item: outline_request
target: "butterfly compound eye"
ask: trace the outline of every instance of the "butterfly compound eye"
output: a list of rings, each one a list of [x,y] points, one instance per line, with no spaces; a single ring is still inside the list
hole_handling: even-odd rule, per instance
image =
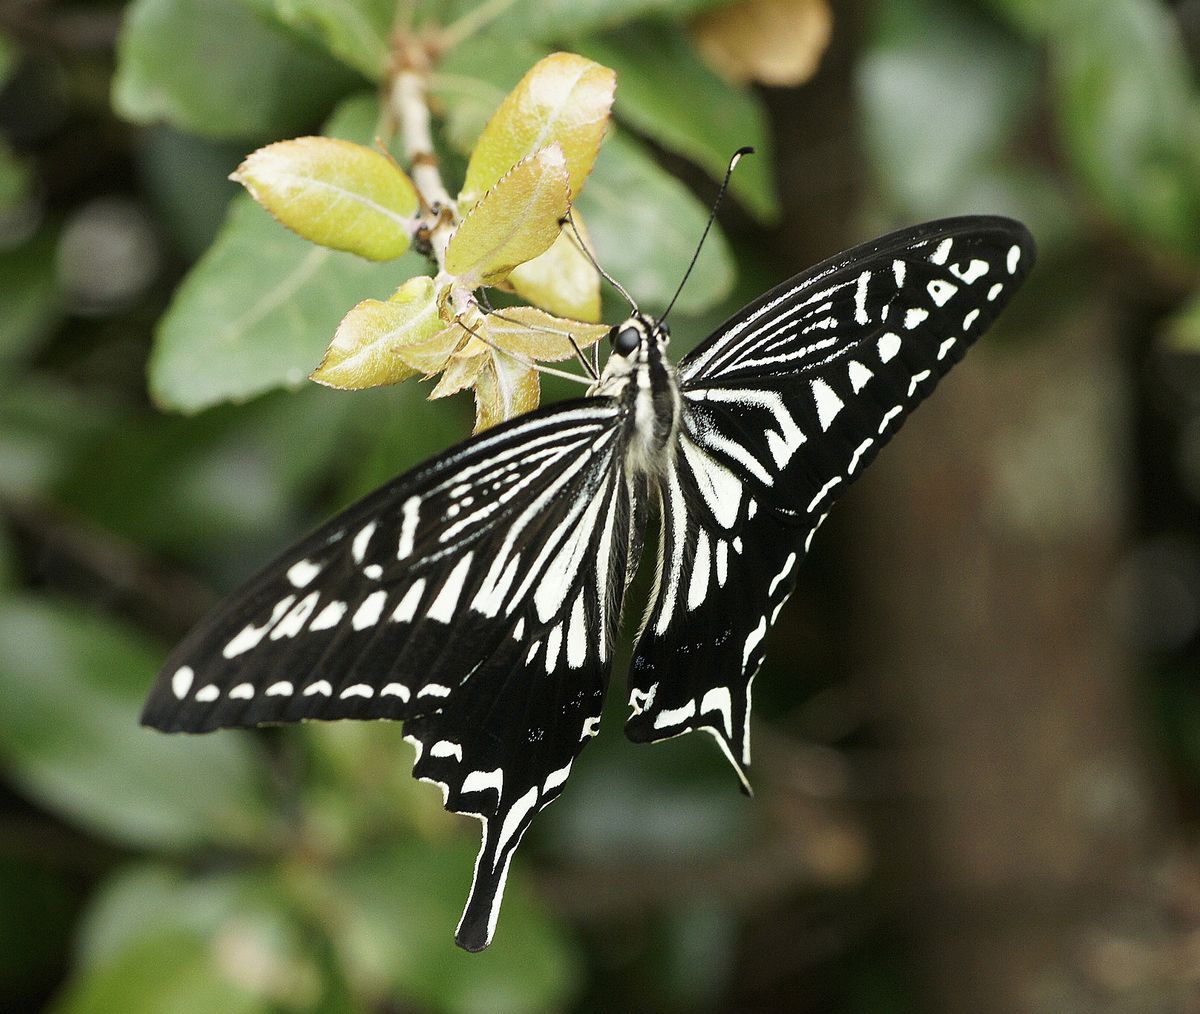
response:
[[[639,346],[641,341],[641,334],[637,328],[630,326],[621,328],[614,328],[610,334],[613,350],[618,354],[625,356],[632,354]]]

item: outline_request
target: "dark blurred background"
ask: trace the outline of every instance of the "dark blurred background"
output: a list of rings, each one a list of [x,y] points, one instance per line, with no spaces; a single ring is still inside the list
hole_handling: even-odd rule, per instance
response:
[[[372,94],[372,30],[392,0],[141,0],[120,4],[0,0],[0,1008],[14,1011],[1200,1012],[1200,1],[782,0],[733,9],[733,29],[692,20],[712,3],[488,3],[493,17],[450,55],[433,82],[448,176],[505,90],[552,46],[580,50],[617,68],[619,140],[580,203],[602,258],[653,310],[684,265],[715,186],[713,168],[743,142],[765,149],[723,210],[706,277],[673,325],[678,344],[694,343],[738,304],[831,252],[917,220],[982,211],[1010,214],[1028,223],[1040,245],[1040,266],[994,330],[908,424],[815,540],[798,589],[770,637],[768,663],[755,685],[754,800],[745,799],[716,751],[696,737],[636,748],[621,737],[620,663],[605,730],[577,764],[564,798],[542,816],[516,863],[495,945],[477,957],[451,943],[478,829],[442,811],[434,789],[413,783],[400,730],[380,723],[166,738],[137,728],[136,714],[165,650],[221,595],[331,511],[470,430],[466,399],[429,404],[415,385],[348,395],[303,384],[339,317],[355,300],[385,293],[422,264],[368,265],[310,249],[239,200],[226,176],[246,152],[273,139],[316,131]],[[695,54],[764,10],[808,26],[795,43],[820,64],[794,86],[731,85]],[[476,3],[416,4],[415,20],[451,24]]]

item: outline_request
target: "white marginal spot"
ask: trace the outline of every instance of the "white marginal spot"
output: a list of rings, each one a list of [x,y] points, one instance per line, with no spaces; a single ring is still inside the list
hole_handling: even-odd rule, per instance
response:
[[[946,356],[957,341],[957,338],[951,337],[943,341],[940,346],[937,355],[937,360],[942,361]]]
[[[696,701],[692,699],[682,706],[676,709],[663,710],[655,716],[654,725],[655,730],[672,727],[682,724],[695,715],[697,710]]]
[[[795,553],[790,553],[781,570],[772,581],[769,587],[769,597],[773,597],[778,587],[791,573],[797,561],[797,557]]]
[[[364,575],[370,579],[377,580],[382,577],[383,569],[381,565],[377,564],[370,564],[363,568]]]
[[[937,247],[934,252],[930,257],[930,261],[935,264],[941,266],[946,264],[950,254],[953,242],[952,238],[945,238]]]
[[[533,642],[530,647],[525,660],[525,664],[527,665],[531,664],[541,647],[541,642],[540,639]]]
[[[600,716],[593,716],[585,720],[581,733],[581,741],[586,738],[593,737],[598,734],[600,721]]]
[[[525,622],[523,617],[520,617],[514,627],[512,634],[513,639],[519,641],[522,639],[525,627]]]
[[[418,697],[439,697],[443,698],[448,697],[451,693],[451,688],[440,684],[432,683],[428,683],[419,690],[417,694]]]
[[[843,402],[833,389],[824,381],[820,379],[814,379],[810,385],[822,431],[827,431],[836,417],[844,406]]]
[[[315,618],[309,628],[310,631],[318,631],[332,628],[338,624],[347,610],[347,603],[335,600],[327,604]]]
[[[248,700],[253,698],[254,694],[254,686],[248,682],[244,682],[235,686],[229,690],[228,695],[229,699],[239,699]]]
[[[192,667],[186,665],[179,668],[173,675],[171,681],[172,690],[177,699],[181,700],[186,696],[192,685],[194,677],[194,671]]]
[[[899,415],[903,412],[903,406],[897,405],[888,411],[884,416],[879,426],[878,433],[882,435],[893,418]]]
[[[767,627],[767,620],[764,614],[760,619],[758,624],[747,637],[744,645],[743,658],[743,673],[745,673],[748,667],[750,658],[754,650],[762,640],[765,635]]]
[[[892,332],[887,332],[878,339],[877,347],[881,362],[886,363],[892,360],[898,353],[901,347],[901,340],[899,336]]]
[[[911,378],[907,396],[912,397],[915,393],[920,383],[927,379],[931,376],[931,371],[925,370],[915,375]]]
[[[747,505],[747,519],[753,519],[757,513],[757,501],[752,498],[748,498]]]
[[[710,578],[710,555],[709,540],[705,531],[701,530],[698,534],[695,554],[693,560],[693,568],[687,596],[687,608],[690,612],[698,607],[706,600]]]
[[[195,695],[195,701],[202,703],[209,703],[215,701],[219,696],[219,691],[216,685],[210,683],[199,689]]]
[[[958,265],[951,266],[949,271],[966,284],[972,284],[988,272],[990,265],[985,261],[973,258],[965,269]]]
[[[727,542],[720,540],[716,542],[715,554],[716,560],[717,583],[719,587],[723,587],[726,582],[728,570],[728,552],[729,546]]]
[[[545,666],[546,674],[552,674],[557,665],[559,653],[561,649],[563,632],[561,622],[552,627],[547,636]]]
[[[870,319],[866,309],[866,302],[868,291],[868,285],[871,278],[871,271],[865,270],[858,276],[855,298],[855,319],[858,324],[868,324]]]
[[[500,767],[489,772],[479,771],[472,771],[462,780],[461,791],[465,793],[493,790],[497,793],[498,798],[502,792],[503,786],[503,771]]]
[[[361,683],[351,685],[342,690],[339,696],[342,701],[354,697],[371,698],[374,694],[374,690],[370,685]]]
[[[847,475],[852,475],[857,467],[862,456],[874,443],[874,438],[866,438],[855,450],[851,458],[847,471]]]
[[[942,307],[957,293],[958,289],[955,285],[942,279],[934,279],[929,282],[927,286],[927,290],[930,296],[938,307]]]
[[[356,630],[365,630],[370,626],[376,625],[379,621],[379,617],[383,615],[383,605],[388,599],[388,595],[381,587],[377,592],[373,592],[364,599],[350,620],[350,625]]]
[[[701,494],[717,522],[724,528],[729,529],[736,524],[739,514],[743,486],[734,473],[704,452],[701,448],[685,437],[679,442],[684,457],[692,471]]]
[[[291,696],[294,692],[294,687],[292,683],[288,681],[279,681],[270,685],[265,692],[265,696]]]
[[[740,536],[734,538],[732,541],[732,548],[740,555],[743,551],[743,544]]]
[[[922,308],[911,308],[906,311],[904,326],[906,330],[913,330],[926,320],[929,315],[928,311]]]
[[[548,794],[559,787],[564,784],[570,772],[572,766],[572,762],[568,762],[565,766],[554,771],[549,774],[546,779],[543,786],[543,794]]]
[[[1003,283],[997,283],[992,286],[987,295],[988,301],[994,301],[999,296],[1003,289]]]
[[[302,588],[308,585],[322,570],[322,565],[314,563],[307,558],[298,562],[288,569],[286,573],[287,578],[292,585],[297,588]]]
[[[411,622],[415,616],[417,608],[425,587],[426,582],[424,578],[420,578],[409,587],[390,617],[390,622]]]
[[[415,534],[419,516],[420,497],[412,496],[402,506],[402,522],[397,554],[397,559],[403,559],[410,555],[413,550]]]
[[[567,664],[574,669],[581,668],[585,663],[587,655],[587,637],[585,605],[582,590],[576,598],[572,611],[567,634]]]
[[[732,736],[732,701],[729,689],[725,687],[715,687],[706,692],[701,702],[699,714],[704,715],[717,710],[722,716],[725,734],[728,738]]]
[[[808,513],[812,513],[816,507],[825,497],[830,491],[842,482],[842,476],[835,476],[825,483],[825,484],[810,502],[807,508]]]
[[[1015,274],[1020,262],[1021,252],[1020,246],[1014,244],[1007,253],[1007,269],[1010,274]]]
[[[962,324],[963,330],[968,330],[974,323],[980,313],[980,309],[973,309],[965,316]]]
[[[647,691],[642,691],[636,688],[631,689],[629,701],[629,705],[633,710],[632,715],[635,716],[650,708],[652,706],[658,685],[656,681]]]
[[[276,603],[272,610],[271,616],[263,626],[259,627],[249,624],[227,643],[222,652],[225,658],[230,659],[257,646],[292,604],[295,600],[295,595],[288,595]]]
[[[320,680],[311,684],[303,690],[303,696],[313,696],[319,694],[326,697],[331,697],[333,692],[331,684],[326,680]]]
[[[271,632],[270,640],[278,640],[284,637],[293,637],[300,633],[314,611],[320,595],[317,590],[307,595],[296,604]]]
[[[804,549],[807,554],[810,551],[812,542],[817,530],[817,527],[810,529],[805,539],[804,545]]]
[[[430,756],[442,758],[447,757],[454,757],[460,764],[462,760],[462,748],[460,744],[447,740],[439,740],[430,748]]]
[[[873,376],[872,371],[858,361],[851,360],[848,365],[848,371],[853,393],[858,394]]]
[[[452,570],[427,613],[427,618],[448,624],[452,618],[473,557],[473,552],[468,552]]]
[[[407,687],[397,682],[390,682],[381,689],[379,695],[380,697],[389,696],[395,696],[400,698],[403,702],[407,702],[410,698],[410,692]]]
[[[903,287],[906,274],[906,262],[899,259],[893,260],[893,273],[897,287]]]
[[[371,521],[358,532],[354,538],[352,544],[352,555],[355,562],[361,564],[364,560],[369,543],[377,527],[377,521]]]

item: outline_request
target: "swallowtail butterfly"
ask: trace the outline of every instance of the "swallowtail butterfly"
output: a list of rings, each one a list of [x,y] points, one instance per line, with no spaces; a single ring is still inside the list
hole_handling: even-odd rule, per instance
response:
[[[560,794],[576,757],[598,728],[625,592],[640,557],[649,516],[660,525],[655,584],[629,672],[628,738],[647,743],[699,729],[712,735],[747,788],[752,683],[763,661],[766,633],[795,585],[796,568],[830,507],[1002,308],[1032,268],[1035,245],[1023,225],[997,217],[963,217],[917,226],[859,246],[794,277],[738,312],[676,367],[667,360],[667,326],[638,312],[610,331],[611,355],[588,396],[538,410],[465,441],[360,500],[284,553],[217,608],[171,654],[148,698],[142,721],[161,730],[191,732],[313,719],[400,719],[417,754],[413,775],[441,786],[448,810],[480,818],[483,839],[456,941],[471,951],[491,942],[512,854],[537,813]]]

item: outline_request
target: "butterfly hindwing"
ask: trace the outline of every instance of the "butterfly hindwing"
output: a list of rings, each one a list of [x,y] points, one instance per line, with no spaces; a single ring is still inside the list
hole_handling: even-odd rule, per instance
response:
[[[626,578],[632,495],[622,465],[620,408],[609,399],[595,398],[547,409],[485,433],[391,483],[344,511],[261,572],[188,636],[169,658],[147,702],[142,721],[166,731],[193,731],[308,719],[401,718],[418,754],[413,774],[442,786],[448,809],[481,818],[484,838],[458,942],[474,950],[490,941],[511,855],[536,812],[557,796],[574,759],[597,728]]]
[[[663,483],[659,578],[631,667],[629,737],[652,742],[699,728],[714,734],[746,785],[751,684],[764,656],[764,637],[795,584],[796,567],[827,511],[917,405],[992,321],[1033,265],[1033,242],[1023,227],[1004,219],[973,218],[944,221],[897,233],[839,256],[780,286],[740,312],[680,364],[683,404],[679,449]]]

